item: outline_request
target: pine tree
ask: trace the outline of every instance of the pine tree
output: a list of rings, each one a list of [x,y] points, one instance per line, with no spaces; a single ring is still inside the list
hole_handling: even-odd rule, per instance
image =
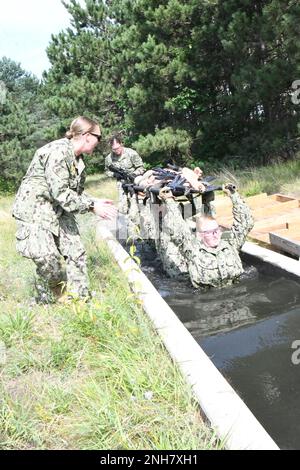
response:
[[[177,0],[86,0],[84,7],[72,0],[64,4],[72,16],[71,28],[53,37],[47,53],[53,66],[45,77],[45,94],[48,106],[58,119],[58,127],[52,131],[55,136],[78,114],[87,114],[99,118],[107,134],[113,129],[123,129],[127,136],[127,142],[141,151],[149,164],[173,158],[183,163],[215,166],[228,161],[237,166],[266,162],[276,155],[288,156],[292,154],[298,133],[299,109],[290,101],[291,85],[299,72],[299,59],[298,22],[300,6],[293,0],[209,0],[201,2],[194,0],[181,1]]]
[[[10,59],[3,57],[0,61],[0,81],[6,90],[5,99],[0,101],[0,111],[1,115],[0,126],[0,191],[6,190],[7,191],[15,189],[19,183],[27,168],[36,147],[42,145],[45,141],[45,137],[43,133],[43,125],[45,118],[43,107],[39,95],[40,84],[37,78],[23,70],[19,64]]]

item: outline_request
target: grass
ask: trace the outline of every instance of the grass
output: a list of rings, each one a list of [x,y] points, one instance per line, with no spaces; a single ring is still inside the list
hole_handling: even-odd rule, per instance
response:
[[[233,172],[228,169],[221,170],[218,176],[220,180],[224,182],[231,181],[235,181],[242,194],[247,197],[255,195],[264,192],[269,194],[280,193],[296,197],[300,197],[300,153],[295,158],[286,162],[281,162],[279,161],[265,167],[251,168],[246,170]]]
[[[12,198],[1,198],[0,203],[0,234],[1,279],[0,284],[0,345],[5,345],[5,360],[0,361],[0,449],[214,449],[220,447],[215,435],[204,423],[188,388],[131,292],[123,275],[112,258],[105,244],[96,245],[93,233],[96,220],[89,214],[81,216],[82,233],[88,254],[88,263],[93,299],[89,305],[76,302],[66,305],[39,306],[33,303],[33,263],[16,255],[14,242],[15,224],[9,215]],[[115,198],[115,186],[103,177],[95,176],[89,179],[87,191],[94,196]]]

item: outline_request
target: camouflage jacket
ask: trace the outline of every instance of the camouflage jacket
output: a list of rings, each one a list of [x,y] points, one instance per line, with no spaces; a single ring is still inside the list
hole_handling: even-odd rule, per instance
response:
[[[192,283],[194,287],[208,286],[219,287],[229,284],[240,276],[243,271],[242,263],[239,255],[239,251],[246,239],[247,235],[253,226],[253,220],[250,209],[243,201],[237,192],[230,196],[233,204],[233,213],[234,219],[233,224],[230,230],[223,233],[220,243],[217,248],[209,248],[199,239],[193,234],[183,219],[175,201],[168,199],[166,203],[168,208],[164,222],[168,228],[170,235],[177,244],[187,260],[189,274]]]
[[[93,200],[83,194],[85,178],[85,166],[81,157],[76,157],[70,140],[65,138],[51,142],[37,150],[17,193],[13,208],[13,216],[25,222],[40,224],[44,228],[49,230],[57,236],[59,232],[59,218],[63,212],[68,213],[83,213],[88,211]]]
[[[143,174],[145,170],[142,159],[136,151],[130,148],[123,147],[125,148],[121,156],[117,156],[112,152],[106,157],[105,162],[105,172],[107,176],[112,177],[114,176],[113,172],[108,169],[109,166],[113,166],[114,168],[124,170],[129,173],[133,174],[136,176]]]

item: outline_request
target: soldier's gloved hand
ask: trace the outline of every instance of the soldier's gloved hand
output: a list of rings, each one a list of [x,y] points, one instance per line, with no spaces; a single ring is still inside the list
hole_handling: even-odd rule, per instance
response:
[[[105,219],[110,219],[110,220],[116,217],[117,213],[117,208],[113,205],[113,201],[108,199],[99,199],[94,202],[94,207],[93,212],[98,216]]]
[[[173,197],[173,195],[171,189],[167,187],[164,187],[160,189],[158,197],[160,200],[165,201],[168,199],[174,198]]]
[[[222,186],[223,189],[223,192],[229,196],[237,191],[237,187],[233,184],[231,183],[229,183]]]

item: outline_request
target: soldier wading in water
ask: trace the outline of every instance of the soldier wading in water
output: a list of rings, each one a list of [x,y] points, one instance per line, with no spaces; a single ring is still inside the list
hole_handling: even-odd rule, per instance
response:
[[[71,124],[65,138],[51,142],[37,150],[18,191],[13,208],[13,215],[16,219],[17,225],[17,251],[23,256],[33,260],[36,265],[36,279],[37,301],[44,303],[53,302],[61,291],[62,283],[67,279],[67,291],[72,297],[88,299],[89,295],[85,250],[82,244],[75,215],[89,211],[105,219],[111,219],[116,216],[116,209],[112,204],[112,200],[102,199],[95,200],[83,194],[85,178],[84,164],[82,154],[91,154],[101,139],[101,131],[97,122],[85,117],[78,117]],[[62,265],[62,257],[65,261],[66,275]]]
[[[208,216],[202,216],[198,217],[196,225],[196,238],[193,234],[182,217],[177,203],[173,200],[171,191],[162,191],[161,198],[166,202],[166,214],[164,218],[164,228],[168,233],[171,240],[177,247],[181,255],[186,261],[190,279],[194,287],[221,287],[230,284],[239,278],[243,271],[242,263],[239,255],[239,251],[243,245],[249,232],[253,226],[253,220],[250,209],[241,198],[237,191],[224,188],[224,191],[231,199],[233,206],[233,215],[234,219],[232,227],[226,234],[226,238],[221,238],[222,232],[215,218]]]

